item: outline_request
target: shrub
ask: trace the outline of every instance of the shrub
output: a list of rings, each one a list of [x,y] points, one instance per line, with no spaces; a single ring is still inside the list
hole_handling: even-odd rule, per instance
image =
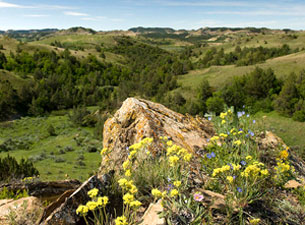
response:
[[[27,177],[38,176],[39,174],[38,170],[36,169],[31,161],[27,160],[26,160],[22,158],[18,164],[17,160],[9,155],[3,158],[0,158],[0,171],[6,171],[1,173],[0,174],[0,182],[2,181],[6,182],[11,180],[14,179],[21,179],[25,177]]]
[[[303,122],[305,122],[305,111],[296,111],[293,115],[292,119],[296,121]]]
[[[54,129],[53,125],[50,124],[47,129],[48,134],[51,136],[56,136],[55,127]]]
[[[208,98],[206,102],[207,108],[208,111],[211,112],[216,112],[214,113],[218,114],[223,111],[224,107],[224,101],[221,97],[217,96],[213,96],[213,97]]]

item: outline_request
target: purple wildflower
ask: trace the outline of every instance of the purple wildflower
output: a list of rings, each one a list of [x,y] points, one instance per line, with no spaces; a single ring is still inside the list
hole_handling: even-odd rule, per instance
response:
[[[243,190],[239,187],[237,187],[237,190],[240,194],[242,191]]]
[[[250,115],[248,114],[245,116],[250,117]]]
[[[200,202],[202,201],[204,197],[202,197],[204,196],[198,193],[195,193],[194,196],[193,196],[195,201]]]
[[[213,158],[217,155],[213,152],[212,151],[211,155]]]
[[[229,165],[232,170],[234,169],[233,165],[230,163],[226,165]]]
[[[212,119],[212,117],[208,117],[208,120],[211,121]]]
[[[212,155],[208,153],[207,156],[208,159],[211,159],[212,157]]]
[[[236,177],[237,176],[233,175],[233,179],[236,179]]]
[[[253,124],[257,123],[256,122],[256,120],[253,120]]]
[[[243,113],[242,115],[242,112],[237,112],[237,114],[238,118],[242,117]]]
[[[241,161],[240,163],[243,167],[244,165],[245,167],[246,163],[245,161]]]

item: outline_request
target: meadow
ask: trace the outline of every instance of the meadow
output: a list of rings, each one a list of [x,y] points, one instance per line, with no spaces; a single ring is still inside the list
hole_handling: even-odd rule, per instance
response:
[[[97,171],[100,161],[99,151],[102,147],[101,141],[97,139],[94,134],[94,128],[86,127],[77,127],[71,122],[68,115],[64,113],[61,115],[52,115],[40,117],[24,117],[20,119],[1,123],[0,136],[0,157],[4,157],[8,154],[15,157],[18,161],[23,158],[31,159],[34,163],[35,167],[39,170],[41,180],[58,180],[71,178],[72,179],[85,180],[91,174]],[[50,125],[54,126],[55,134],[51,135],[48,131]],[[10,150],[7,152],[2,150],[6,148]]]

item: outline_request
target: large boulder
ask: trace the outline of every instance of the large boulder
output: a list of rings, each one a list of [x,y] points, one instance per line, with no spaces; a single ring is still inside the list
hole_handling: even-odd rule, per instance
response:
[[[189,115],[183,115],[173,111],[160,104],[141,99],[129,98],[124,101],[122,106],[114,115],[105,122],[103,134],[103,145],[104,147],[112,150],[110,162],[114,162],[114,167],[120,166],[122,162],[126,157],[128,152],[127,152],[126,148],[131,145],[138,142],[145,137],[150,137],[154,138],[151,150],[154,153],[158,152],[161,143],[159,138],[162,136],[167,136],[176,144],[192,152],[193,152],[207,145],[207,139],[213,135],[214,131],[211,123],[203,118],[197,117],[193,117]],[[102,162],[100,173],[103,173],[105,164]]]

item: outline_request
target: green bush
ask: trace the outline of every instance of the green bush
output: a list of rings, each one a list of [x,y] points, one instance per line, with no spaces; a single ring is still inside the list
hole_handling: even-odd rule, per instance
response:
[[[224,101],[221,97],[217,96],[213,96],[213,97],[208,98],[206,102],[207,108],[208,111],[211,112],[216,112],[214,113],[219,114],[223,111],[224,107]]]
[[[296,111],[293,115],[292,119],[296,121],[303,122],[305,122],[305,111]]]
[[[38,176],[39,174],[38,170],[36,169],[31,161],[22,158],[19,164],[15,158],[9,155],[3,158],[0,158],[0,171],[6,171],[0,173],[0,182],[6,182],[15,179],[22,179],[26,177]]]

